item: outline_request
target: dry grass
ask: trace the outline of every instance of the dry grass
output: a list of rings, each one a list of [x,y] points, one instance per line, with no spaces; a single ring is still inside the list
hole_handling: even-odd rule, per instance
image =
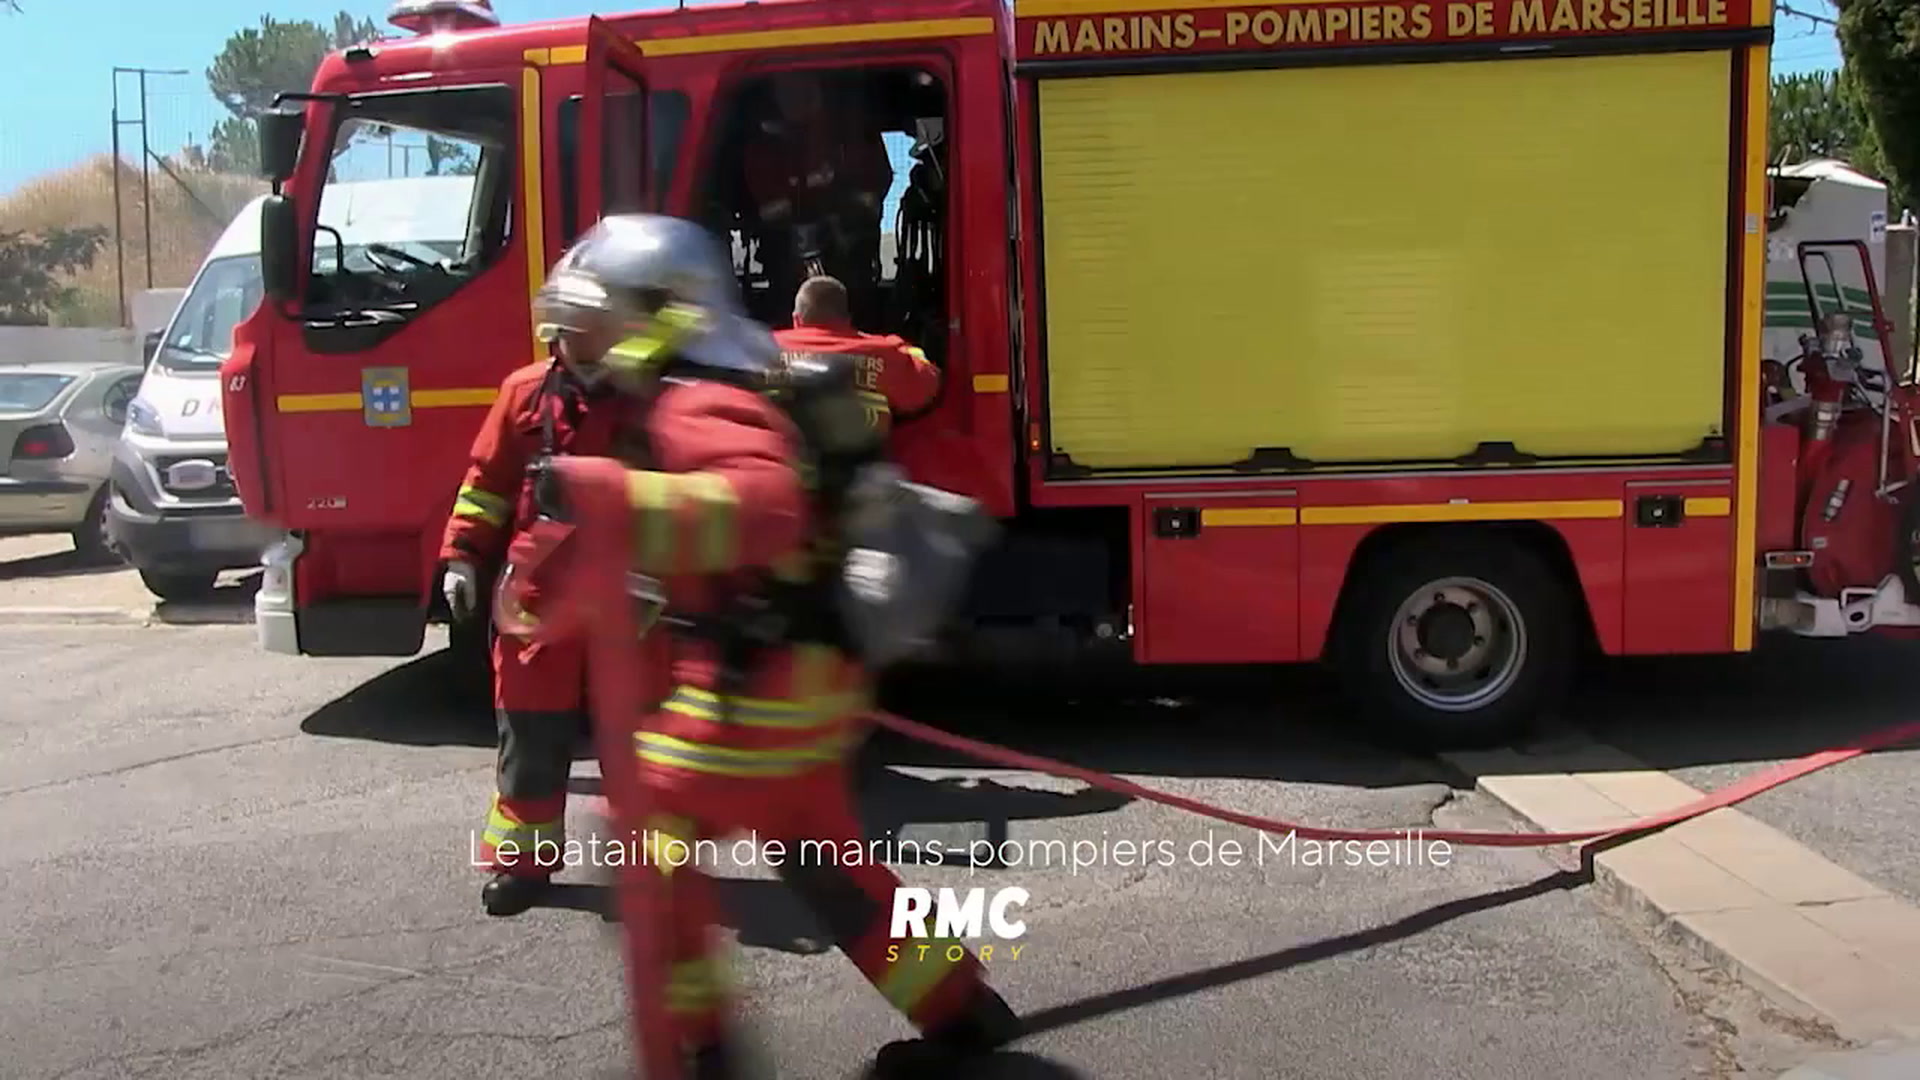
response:
[[[102,226],[108,230],[107,241],[91,268],[73,276],[70,283],[79,291],[75,303],[55,315],[56,324],[74,326],[114,326],[119,320],[114,239],[113,173],[110,155],[100,155],[78,165],[31,180],[0,200],[0,230],[42,231],[50,228]],[[162,288],[186,286],[208,250],[235,214],[250,198],[267,190],[264,180],[192,169],[169,162],[179,181],[157,167],[151,168],[153,286]],[[130,295],[146,287],[146,251],[140,169],[122,162],[120,182],[125,278]]]

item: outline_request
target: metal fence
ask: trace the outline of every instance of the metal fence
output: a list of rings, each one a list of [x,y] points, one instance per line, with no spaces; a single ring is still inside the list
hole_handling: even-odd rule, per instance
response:
[[[185,287],[220,233],[249,199],[268,190],[263,180],[210,167],[211,131],[227,114],[207,92],[202,74],[163,76],[150,72],[143,100],[135,72],[116,72],[119,88],[116,115],[102,117],[95,133],[75,133],[72,163],[43,173],[0,196],[0,230],[34,232],[91,227],[105,230],[105,239],[89,267],[70,277],[71,294],[51,312],[55,325],[99,327],[128,326],[130,298],[144,289]],[[21,153],[22,148],[6,148],[1,153]]]

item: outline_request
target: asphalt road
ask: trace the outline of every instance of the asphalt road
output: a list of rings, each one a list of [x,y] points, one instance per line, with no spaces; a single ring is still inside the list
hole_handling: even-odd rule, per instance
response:
[[[8,929],[0,956],[0,1037],[7,1078],[584,1077],[627,1060],[623,986],[599,894],[588,884],[561,892],[555,908],[500,921],[482,915],[468,852],[491,786],[490,726],[439,703],[447,672],[437,654],[411,661],[289,659],[259,654],[248,627],[0,627],[0,880],[7,882]],[[1310,866],[1300,844],[1289,858],[1240,830],[1214,829],[1151,803],[1125,803],[1030,775],[963,771],[934,750],[883,740],[870,747],[867,798],[871,835],[944,842],[1130,839],[1175,850],[1171,868],[1113,854],[1097,866],[901,866],[909,883],[1027,887],[1024,955],[992,961],[993,979],[1036,1031],[982,1076],[1357,1078],[1646,1078],[1773,1076],[1830,1040],[1643,939],[1596,906],[1587,887],[1537,852],[1455,849],[1446,865]],[[924,687],[901,702],[914,716],[1261,813],[1364,826],[1513,827],[1480,799],[1451,789],[1437,767],[1349,739],[1311,675],[1158,681],[1148,697],[1111,684],[1078,700],[991,687]],[[726,894],[750,1025],[785,1078],[852,1077],[875,1046],[907,1033],[761,869],[729,868]],[[1218,865],[1226,839],[1242,842],[1243,865]]]

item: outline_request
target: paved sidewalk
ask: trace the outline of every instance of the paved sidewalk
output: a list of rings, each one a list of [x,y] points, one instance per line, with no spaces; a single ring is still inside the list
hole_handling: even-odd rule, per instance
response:
[[[1823,1054],[1783,1074],[1779,1080],[1910,1080],[1920,1076],[1920,1042],[1889,1042],[1856,1050]]]
[[[1783,1004],[1814,1011],[1850,1040],[1920,1039],[1920,910],[1735,808],[1725,808],[1674,827],[1599,851],[1593,858],[1595,879],[1603,894],[1665,936],[1679,941]],[[1618,826],[1695,801],[1702,792],[1609,746],[1577,741],[1534,754],[1511,750],[1453,755],[1450,761],[1478,779],[1478,787],[1545,832]]]

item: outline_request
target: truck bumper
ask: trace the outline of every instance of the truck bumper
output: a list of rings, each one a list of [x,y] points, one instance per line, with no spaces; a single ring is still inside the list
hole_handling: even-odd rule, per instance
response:
[[[260,585],[254,599],[256,635],[260,646],[265,652],[300,656],[297,612],[293,600],[293,564],[302,548],[300,537],[290,535],[266,549],[260,560],[264,569]]]

